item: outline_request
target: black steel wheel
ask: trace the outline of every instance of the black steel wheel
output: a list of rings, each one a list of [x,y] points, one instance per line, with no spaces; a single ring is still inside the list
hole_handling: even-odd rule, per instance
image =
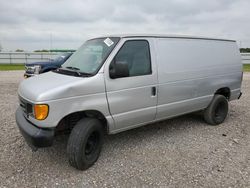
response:
[[[103,141],[103,127],[100,121],[96,119],[92,118],[84,118],[77,123],[73,129],[68,140],[67,151],[68,156],[70,165],[80,170],[86,170],[96,162],[99,156],[102,147]]]
[[[228,112],[228,102],[225,96],[216,94],[213,99],[212,101],[206,109],[205,108],[204,114],[204,118],[207,123],[211,125],[217,125],[222,123],[226,119]]]

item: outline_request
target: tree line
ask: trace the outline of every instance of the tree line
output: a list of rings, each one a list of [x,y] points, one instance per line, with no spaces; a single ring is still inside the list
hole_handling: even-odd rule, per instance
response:
[[[250,53],[250,48],[240,48],[240,52],[243,53]]]

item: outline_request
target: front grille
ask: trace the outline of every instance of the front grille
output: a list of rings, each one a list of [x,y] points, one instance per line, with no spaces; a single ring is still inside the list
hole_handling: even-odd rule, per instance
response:
[[[32,104],[27,101],[21,97],[19,96],[20,105],[23,111],[26,115],[30,115],[34,113],[31,112],[33,112],[32,108]]]
[[[22,109],[25,114],[27,113],[26,104],[24,100],[20,97],[19,96],[20,104],[20,105]]]

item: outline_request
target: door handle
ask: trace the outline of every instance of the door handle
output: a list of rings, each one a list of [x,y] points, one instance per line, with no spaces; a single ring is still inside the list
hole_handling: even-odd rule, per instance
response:
[[[154,85],[151,89],[151,96],[156,96],[156,87]]]

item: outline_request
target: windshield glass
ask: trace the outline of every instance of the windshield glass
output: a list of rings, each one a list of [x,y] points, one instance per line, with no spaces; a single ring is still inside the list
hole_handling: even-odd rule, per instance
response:
[[[118,43],[119,39],[118,37],[112,37],[108,38],[100,38],[94,39],[87,41],[69,58],[62,66],[62,68],[67,69],[75,70],[81,72],[91,74],[95,73],[100,67],[106,59],[117,43]]]
[[[69,57],[69,54],[65,53],[61,54],[60,54],[56,56],[53,60],[54,61],[60,61],[64,60],[68,55]]]

